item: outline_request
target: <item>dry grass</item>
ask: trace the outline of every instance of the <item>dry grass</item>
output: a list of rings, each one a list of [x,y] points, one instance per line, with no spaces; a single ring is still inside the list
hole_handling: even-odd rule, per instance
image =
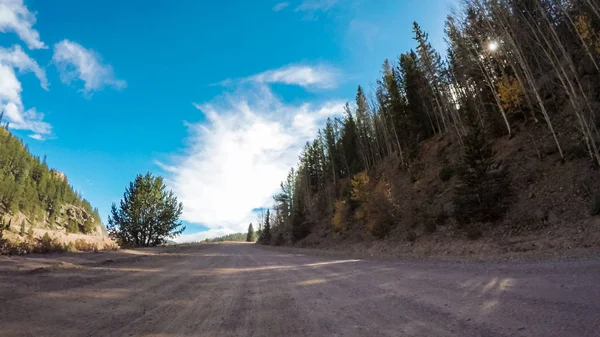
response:
[[[100,243],[83,239],[77,239],[73,241],[64,242],[59,236],[51,236],[47,231],[43,236],[35,238],[27,238],[23,239],[20,237],[7,238],[0,232],[0,255],[22,255],[34,253],[38,253],[42,254],[49,253],[60,253],[65,252],[86,251],[115,250],[119,248],[113,241],[108,241]]]

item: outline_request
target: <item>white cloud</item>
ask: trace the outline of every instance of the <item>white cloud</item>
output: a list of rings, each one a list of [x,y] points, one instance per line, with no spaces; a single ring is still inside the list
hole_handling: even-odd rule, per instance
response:
[[[14,46],[10,49],[0,47],[0,108],[4,113],[5,120],[9,122],[11,128],[21,130],[28,130],[34,133],[32,138],[42,140],[52,133],[52,127],[47,123],[43,121],[44,115],[33,108],[25,110],[21,99],[22,87],[21,82],[18,80],[15,68],[21,73],[33,72],[39,80],[42,87],[47,90],[48,84],[45,71],[18,46]]]
[[[272,10],[275,12],[278,12],[288,7],[291,4],[288,2],[282,2],[275,5]]]
[[[338,1],[339,0],[304,0],[296,9],[296,11],[307,11],[311,12],[318,11],[327,11],[333,7]]]
[[[242,81],[251,81],[261,83],[280,83],[294,85],[298,85],[304,87],[312,87],[328,89],[330,88],[334,88],[338,85],[339,75],[337,69],[322,65],[317,66],[299,65],[289,65],[278,69],[270,70],[247,78]]]
[[[316,20],[318,11],[325,13],[331,10],[338,2],[338,0],[305,0],[297,7],[296,7],[295,11],[300,12],[304,12],[304,20]]]
[[[162,166],[167,172],[167,181],[184,205],[183,219],[189,222],[202,224],[214,231],[244,232],[249,223],[255,220],[253,209],[271,206],[272,196],[279,188],[279,184],[286,176],[290,168],[297,163],[298,157],[304,144],[315,137],[317,127],[329,116],[343,113],[343,101],[331,101],[321,104],[288,105],[284,103],[265,85],[255,83],[247,90],[242,89],[208,103],[195,105],[206,115],[206,122],[189,125],[190,135],[189,146],[184,155],[173,159],[173,166]],[[194,234],[196,238],[206,238],[207,233]],[[188,240],[191,236],[186,235],[177,241]]]
[[[66,84],[70,84],[78,80],[83,81],[84,85],[82,91],[87,94],[100,90],[106,86],[110,86],[120,90],[126,86],[126,82],[122,80],[117,79],[111,66],[103,63],[100,55],[91,49],[87,49],[77,43],[65,39],[54,45],[54,54],[52,60],[60,72],[61,81]]]
[[[40,81],[42,88],[48,90],[48,82],[46,76],[45,70],[38,65],[36,61],[32,59],[24,52],[20,46],[16,45],[12,47],[7,49],[7,48],[0,47],[0,64],[6,64],[16,68],[22,73],[28,72],[29,71],[33,72]]]
[[[29,135],[29,137],[36,140],[40,140],[41,141],[45,139],[41,134],[31,134],[33,135]]]
[[[38,32],[32,28],[36,21],[35,13],[30,12],[23,2],[23,0],[0,0],[0,32],[4,33],[9,32],[13,32],[17,34],[21,40],[25,42],[30,49],[40,49],[47,48],[41,40]]]

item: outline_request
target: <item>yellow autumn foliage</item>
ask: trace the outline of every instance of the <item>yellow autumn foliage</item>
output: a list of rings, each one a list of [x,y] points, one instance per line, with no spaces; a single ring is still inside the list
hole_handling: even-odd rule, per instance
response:
[[[510,112],[514,112],[521,105],[523,94],[522,88],[519,82],[516,77],[503,75],[497,85],[498,92],[498,96],[502,107],[505,111]]]
[[[590,41],[594,37],[594,33],[592,29],[590,20],[584,15],[580,15],[576,17],[575,27],[578,33],[586,42]]]
[[[599,34],[593,30],[590,19],[584,15],[580,15],[576,17],[575,28],[579,34],[586,44],[590,45],[600,55],[600,34]]]
[[[352,200],[361,202],[363,203],[369,201],[369,185],[370,179],[367,173],[364,171],[357,174],[352,178],[351,183],[352,186],[351,197]]]

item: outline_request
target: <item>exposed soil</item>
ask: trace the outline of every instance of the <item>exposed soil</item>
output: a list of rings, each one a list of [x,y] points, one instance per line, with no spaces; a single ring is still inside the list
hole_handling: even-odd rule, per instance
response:
[[[350,258],[316,256],[310,251],[269,248],[246,244],[203,244],[138,250],[17,257],[0,257],[0,336],[545,336],[596,336],[600,328],[600,258],[541,263],[492,263],[410,262],[359,260]]]

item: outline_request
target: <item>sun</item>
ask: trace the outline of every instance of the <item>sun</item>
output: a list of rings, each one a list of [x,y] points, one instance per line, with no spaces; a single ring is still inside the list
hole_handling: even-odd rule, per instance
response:
[[[499,46],[499,45],[497,41],[490,41],[488,44],[488,49],[490,52],[494,52],[498,50]]]

